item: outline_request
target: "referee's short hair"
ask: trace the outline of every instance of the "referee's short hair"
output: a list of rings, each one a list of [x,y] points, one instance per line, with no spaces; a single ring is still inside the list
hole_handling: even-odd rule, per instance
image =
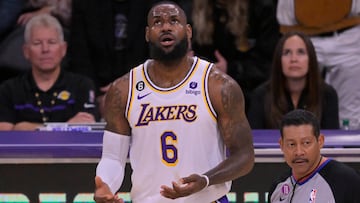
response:
[[[283,117],[281,121],[280,128],[281,137],[283,138],[283,128],[287,126],[294,126],[307,125],[305,124],[311,125],[313,129],[313,133],[316,138],[318,138],[320,134],[320,125],[318,120],[315,115],[311,112],[306,110],[300,109],[296,109],[294,110],[289,112],[285,115]]]

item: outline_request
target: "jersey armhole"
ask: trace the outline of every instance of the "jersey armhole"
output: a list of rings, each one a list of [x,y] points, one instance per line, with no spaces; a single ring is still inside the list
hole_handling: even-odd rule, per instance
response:
[[[210,96],[209,93],[209,83],[208,85],[209,76],[210,72],[214,65],[213,63],[209,63],[206,68],[203,81],[204,81],[204,84],[203,84],[205,103],[210,115],[211,115],[214,120],[216,120],[217,116],[216,111],[215,111],[211,102]]]
[[[125,114],[125,118],[129,119],[130,115],[130,112],[132,105],[131,106],[132,102],[134,93],[134,88],[133,81],[134,83],[135,72],[133,68],[131,71],[130,69],[129,76],[129,86],[127,102],[126,107]]]

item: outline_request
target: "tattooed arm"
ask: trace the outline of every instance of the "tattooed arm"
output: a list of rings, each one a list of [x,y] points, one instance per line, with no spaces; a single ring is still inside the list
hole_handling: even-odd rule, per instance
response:
[[[104,117],[107,124],[106,125],[105,129],[119,134],[126,135],[130,135],[130,128],[127,120],[125,117],[125,111],[128,94],[129,86],[129,74],[127,74],[122,77],[114,81],[106,95],[105,102],[105,110],[104,108],[105,113]]]
[[[225,144],[229,152],[229,157],[217,166],[206,173],[205,174],[209,177],[210,185],[217,184],[227,181],[236,179],[249,173],[254,165],[254,151],[251,130],[245,114],[244,101],[242,90],[236,82],[232,78],[218,70],[214,68],[210,71],[209,80],[209,93],[212,104],[217,114],[217,120],[220,132],[223,138]]]
[[[114,82],[106,94],[105,107],[105,119],[107,123],[105,129],[103,137],[103,141],[102,156],[96,170],[95,185],[94,199],[96,203],[105,202],[123,203],[123,200],[116,195],[115,194],[122,184],[128,152],[130,144],[130,129],[129,124],[125,116],[125,111],[129,86],[129,73]]]
[[[161,194],[168,198],[175,199],[179,197],[183,197],[198,192],[208,185],[219,184],[232,180],[245,175],[251,171],[254,163],[254,151],[251,130],[244,111],[244,98],[240,87],[232,78],[219,70],[215,68],[211,70],[209,77],[209,93],[211,102],[217,114],[217,121],[221,135],[227,148],[229,151],[229,157],[212,169],[205,173],[207,178],[198,174],[193,174],[187,177],[182,177],[179,183],[175,182],[172,183],[172,187],[165,186],[161,186]]]

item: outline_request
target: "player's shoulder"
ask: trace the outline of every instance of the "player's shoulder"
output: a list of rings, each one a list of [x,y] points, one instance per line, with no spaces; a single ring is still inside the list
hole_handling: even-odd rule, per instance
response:
[[[230,108],[231,110],[238,109],[239,111],[244,104],[243,92],[238,84],[235,80],[225,73],[218,69],[214,66],[209,73],[208,82],[208,86],[209,96],[212,104],[217,113],[221,112],[227,109],[228,113]]]
[[[128,85],[129,78],[129,74],[126,74],[118,78],[111,83],[109,88],[107,92],[106,93],[105,105],[107,105],[110,109],[111,107],[116,108],[121,108],[125,107],[128,96],[129,84]]]
[[[238,83],[230,76],[217,68],[214,64],[209,72],[209,76],[208,80],[209,88],[210,90],[214,88],[216,89],[218,88],[223,89],[225,88],[229,90],[227,91],[240,91],[240,87]]]
[[[130,74],[129,72],[121,76],[114,80],[114,85],[118,85],[124,83],[128,83],[130,79]]]
[[[131,73],[126,73],[126,74],[116,79],[111,83],[109,91],[110,90],[118,92],[125,93],[127,94],[129,86],[130,74]]]

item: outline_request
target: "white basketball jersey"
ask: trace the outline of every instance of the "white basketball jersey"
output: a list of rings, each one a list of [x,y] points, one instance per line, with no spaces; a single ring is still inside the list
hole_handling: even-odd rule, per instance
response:
[[[226,158],[225,147],[217,126],[216,114],[211,105],[208,92],[208,74],[213,64],[195,57],[194,62],[185,78],[178,84],[170,88],[162,88],[155,85],[150,79],[147,70],[148,61],[130,71],[130,87],[126,115],[131,128],[130,162],[133,170],[131,196],[133,202],[159,203],[168,202],[175,203],[208,202],[215,201],[230,191],[231,181],[223,184],[213,185],[199,192],[188,197],[172,200],[160,196],[160,185],[172,186],[171,182],[194,173],[202,174],[216,166]]]

